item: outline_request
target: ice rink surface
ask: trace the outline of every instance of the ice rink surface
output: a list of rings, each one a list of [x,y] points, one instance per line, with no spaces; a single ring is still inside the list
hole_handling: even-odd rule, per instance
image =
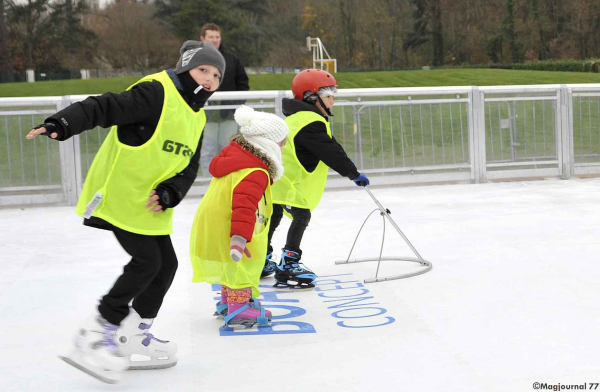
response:
[[[119,385],[106,385],[61,362],[56,356],[67,351],[80,322],[93,312],[99,297],[107,291],[129,258],[109,232],[84,227],[72,207],[20,208],[0,210],[1,305],[0,391],[186,391],[315,391],[506,392],[533,391],[534,382],[561,385],[600,383],[600,178],[385,188],[370,188],[419,252],[434,265],[430,272],[413,278],[362,285],[363,279],[374,277],[377,262],[335,266],[334,261],[346,258],[359,228],[375,204],[363,189],[326,192],[303,239],[303,261],[321,277],[315,291],[274,291],[272,278],[263,280],[263,303],[275,315],[272,329],[240,335],[221,332],[222,321],[213,317],[215,292],[208,284],[192,284],[188,248],[190,229],[199,198],[189,198],[176,208],[173,241],[180,260],[177,276],[151,331],[159,338],[175,341],[179,346],[179,364],[171,369],[128,372]],[[367,224],[357,246],[357,256],[378,256],[383,218],[376,214]],[[388,223],[384,256],[414,256]],[[416,262],[383,261],[379,276],[393,275],[420,269]],[[285,217],[272,245],[283,247],[289,221]]]

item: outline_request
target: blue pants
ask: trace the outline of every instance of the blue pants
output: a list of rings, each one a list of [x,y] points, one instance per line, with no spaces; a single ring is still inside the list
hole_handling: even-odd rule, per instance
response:
[[[229,120],[218,123],[211,122],[206,124],[203,134],[204,134],[201,150],[200,162],[204,178],[205,177],[210,177],[209,171],[208,171],[211,160],[226,146],[230,144],[230,138],[237,133],[238,127],[236,122],[232,120]]]

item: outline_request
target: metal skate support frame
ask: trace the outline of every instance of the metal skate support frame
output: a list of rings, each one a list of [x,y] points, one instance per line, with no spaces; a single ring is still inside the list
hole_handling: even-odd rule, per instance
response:
[[[357,235],[349,254],[348,258],[344,261],[336,261],[335,264],[347,264],[372,261],[378,261],[377,270],[375,276],[375,278],[365,279],[363,283],[372,283],[407,278],[426,273],[432,269],[432,263],[422,258],[421,256],[393,220],[390,215],[391,213],[389,209],[384,208],[371,192],[368,187],[363,188],[367,191],[378,207],[369,214],[363,223]],[[379,211],[383,219],[383,234],[380,252],[378,259],[372,258],[365,258],[350,260],[351,255],[362,230],[367,221],[375,211]],[[384,247],[386,218],[396,230],[415,254],[417,258],[399,257],[382,257],[383,247]],[[380,264],[382,260],[409,261],[419,263],[426,268],[413,273],[383,277],[378,276]]]

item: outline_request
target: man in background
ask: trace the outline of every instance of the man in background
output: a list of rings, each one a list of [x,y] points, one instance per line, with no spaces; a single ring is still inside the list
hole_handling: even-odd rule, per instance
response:
[[[203,141],[201,151],[201,165],[204,176],[209,177],[210,175],[208,169],[212,158],[216,156],[222,148],[228,145],[230,137],[237,133],[237,125],[233,117],[234,109],[214,110],[207,110],[207,121],[203,136]],[[227,51],[221,41],[221,28],[217,25],[213,23],[208,23],[201,27],[200,41],[206,41],[212,43],[224,57],[226,62],[225,72],[218,91],[249,91],[249,80],[244,67],[237,56]],[[228,101],[215,102],[215,104],[226,105],[237,105],[242,104],[246,101],[240,100]]]

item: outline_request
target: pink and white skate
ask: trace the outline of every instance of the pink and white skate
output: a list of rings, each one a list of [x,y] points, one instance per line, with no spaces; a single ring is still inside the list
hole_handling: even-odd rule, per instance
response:
[[[271,312],[267,310],[252,298],[249,302],[242,304],[233,303],[229,304],[228,314],[224,318],[226,327],[237,329],[240,328],[250,328],[257,324],[260,327],[269,326],[272,316]]]

